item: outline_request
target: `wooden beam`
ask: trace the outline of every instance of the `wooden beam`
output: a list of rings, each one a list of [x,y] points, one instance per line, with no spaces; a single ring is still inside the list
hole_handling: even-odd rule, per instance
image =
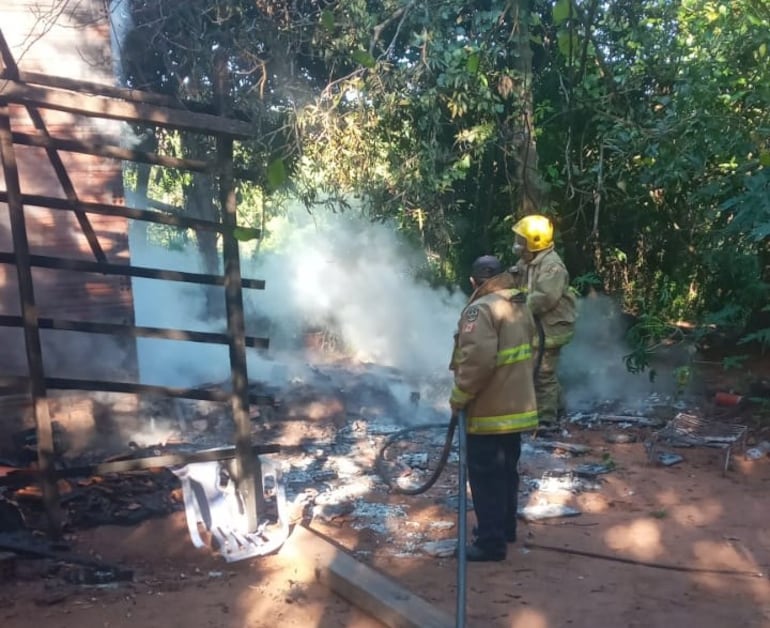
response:
[[[227,344],[229,340],[227,334],[206,332],[125,325],[118,324],[65,320],[46,318],[38,318],[38,325],[40,329],[106,334],[122,336],[185,341],[216,344]],[[244,336],[245,346],[252,348],[265,349],[269,348],[269,339],[260,337]],[[23,327],[23,318],[19,316],[5,315],[0,315],[0,327]]]
[[[111,158],[126,161],[151,164],[164,167],[204,173],[215,173],[220,169],[217,163],[208,161],[179,158],[105,144],[68,139],[14,132],[13,139],[15,144],[40,147]],[[259,173],[242,168],[234,168],[234,177],[239,180],[257,182],[261,181]]]
[[[108,275],[145,278],[220,286],[225,285],[227,280],[225,276],[156,269],[122,264],[113,264],[70,259],[50,256],[30,255],[26,261],[30,266],[60,270],[68,270]],[[246,279],[241,279],[240,287],[263,290],[265,286],[264,280]],[[19,265],[17,254],[9,253],[0,253],[0,263],[13,264]]]
[[[178,98],[144,90],[118,87],[95,82],[81,80],[29,71],[19,71],[17,75],[11,75],[4,72],[0,73],[0,79],[17,79],[21,82],[74,91],[117,98],[131,102],[152,104],[199,113],[216,115],[216,108],[210,103]],[[238,110],[232,110],[233,119],[248,123],[251,117],[248,113]]]
[[[225,276],[225,299],[232,387],[231,406],[236,429],[235,442],[236,451],[235,480],[243,502],[249,532],[256,532],[259,525],[259,512],[264,507],[264,493],[259,459],[249,455],[252,425],[249,415],[247,362],[244,340],[245,321],[244,316],[241,271],[238,241],[233,237],[232,231],[223,235],[223,256]],[[217,160],[223,165],[219,183],[220,200],[224,224],[234,229],[237,224],[235,191],[233,176],[233,139],[219,136],[217,140]]]
[[[151,198],[147,198],[146,201],[148,207],[165,212],[180,215],[184,215],[184,209],[180,207],[175,206],[171,204]]]
[[[195,113],[151,104],[128,102],[114,98],[102,96],[91,96],[39,86],[34,86],[11,80],[0,80],[0,100],[25,105],[31,105],[83,115],[146,124],[236,138],[254,137],[254,127],[247,123],[215,115]]]
[[[17,77],[1,75],[0,78],[14,78],[25,83],[38,85],[88,94],[98,95],[121,99],[132,102],[156,105],[176,109],[186,110],[191,108],[186,106],[179,100],[171,96],[140,90],[119,87],[107,84],[36,72],[20,71]]]
[[[363,564],[312,530],[296,525],[280,552],[293,557],[298,576],[305,580],[316,579],[349,602],[368,613],[389,628],[453,628],[456,624],[452,616],[429,603],[384,575]]]
[[[88,477],[115,473],[125,473],[147,469],[182,465],[195,463],[228,460],[235,457],[235,449],[232,447],[185,453],[176,453],[154,456],[127,459],[90,465],[63,468],[56,471],[56,478]],[[23,482],[33,481],[39,477],[39,471],[28,469],[11,471],[0,480],[0,485],[17,485]],[[280,453],[281,447],[277,444],[268,444],[264,445],[252,445],[251,453],[256,456],[269,454]]]
[[[15,260],[16,264],[21,310],[24,326],[25,345],[29,375],[29,388],[32,398],[38,443],[38,465],[41,472],[41,484],[50,535],[54,538],[60,537],[62,530],[62,516],[57,485],[54,474],[55,458],[53,435],[44,379],[44,370],[36,304],[30,260],[30,252],[17,167],[11,133],[9,107],[0,100],[0,154],[7,193]]]
[[[80,201],[76,206],[81,210],[90,213],[113,216],[120,216],[132,219],[178,227],[212,231],[223,233],[228,231],[229,227],[221,223],[169,213],[163,213],[118,205]],[[39,195],[22,194],[23,205],[40,207],[58,210],[71,210],[70,203],[65,199]],[[238,231],[248,239],[255,239],[260,237],[261,233],[260,229],[238,226]],[[165,211],[173,211],[183,212],[182,209],[154,201],[150,201],[150,206],[157,206]],[[6,192],[0,191],[0,202],[7,202],[8,196]]]
[[[216,114],[218,109],[211,103],[200,102],[148,91],[114,86],[106,84],[35,72],[19,70],[0,28],[0,61],[4,62],[5,68],[0,74],[0,79],[11,79],[23,82],[61,89],[117,98],[132,102],[152,104],[199,113]],[[248,123],[252,116],[241,110],[233,109],[231,113],[234,119]]]
[[[229,391],[221,389],[189,388],[181,388],[100,380],[88,380],[45,377],[44,382],[48,389],[61,390],[75,390],[152,395],[205,401],[224,402],[230,401],[231,395]],[[29,386],[29,378],[18,376],[0,376],[0,386],[9,394],[23,393]],[[275,400],[272,396],[248,392],[249,402],[258,405],[275,405]]]
[[[18,75],[18,68],[15,60],[2,31],[0,28],[0,60],[3,70],[2,74],[3,78],[12,78]],[[7,73],[10,76],[6,76]]]
[[[13,136],[14,143],[24,145],[105,157],[127,161],[145,163],[171,168],[207,173],[215,172],[217,168],[216,163],[199,160],[177,158],[105,144],[53,137],[15,132]]]

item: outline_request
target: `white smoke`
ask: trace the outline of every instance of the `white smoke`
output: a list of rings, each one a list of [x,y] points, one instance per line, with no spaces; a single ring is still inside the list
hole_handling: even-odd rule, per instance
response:
[[[411,377],[449,378],[447,367],[451,355],[452,335],[465,298],[460,291],[435,290],[415,278],[415,271],[424,264],[423,254],[406,244],[391,224],[372,223],[355,213],[310,214],[299,208],[266,224],[267,238],[251,254],[242,244],[242,276],[266,281],[266,290],[244,290],[247,334],[270,337],[271,349],[265,354],[248,349],[249,379],[270,381],[278,374],[287,378],[288,355],[302,347],[303,333],[318,328],[333,328],[340,338],[350,359],[392,367]],[[137,343],[141,382],[164,385],[189,386],[224,380],[229,376],[228,347],[198,343],[142,339]],[[136,325],[220,332],[226,329],[226,322],[205,316],[206,291],[215,291],[214,297],[224,299],[223,290],[191,284],[143,279],[133,279]],[[146,242],[138,225],[133,226],[131,238],[132,264],[192,272],[205,272],[193,245],[179,252]]]
[[[578,301],[578,318],[573,341],[562,350],[559,365],[559,376],[565,398],[565,404],[568,411],[589,411],[606,402],[617,402],[628,408],[644,405],[645,398],[652,393],[670,394],[674,392],[674,380],[671,374],[672,368],[656,365],[655,371],[659,376],[650,378],[650,370],[637,374],[630,373],[626,367],[624,357],[631,351],[625,339],[628,324],[618,303],[604,295],[595,294]]]
[[[393,225],[370,222],[358,215],[344,214],[327,214],[320,217],[312,216],[301,209],[267,224],[272,237],[264,244],[272,250],[256,258],[256,272],[268,279],[268,287],[263,296],[251,293],[263,302],[261,309],[274,320],[322,326],[329,323],[338,330],[356,359],[394,367],[408,373],[430,373],[446,369],[451,352],[452,334],[465,299],[461,293],[434,289],[415,279],[415,272],[425,264],[424,254],[406,244]]]

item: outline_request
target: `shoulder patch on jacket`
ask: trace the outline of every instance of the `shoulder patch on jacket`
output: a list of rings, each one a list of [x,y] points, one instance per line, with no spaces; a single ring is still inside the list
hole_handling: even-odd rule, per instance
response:
[[[555,263],[551,264],[543,269],[543,276],[552,276],[556,274],[561,270],[561,266]]]
[[[466,309],[464,313],[464,317],[467,322],[473,322],[477,320],[479,313],[479,308],[476,306],[471,306]]]

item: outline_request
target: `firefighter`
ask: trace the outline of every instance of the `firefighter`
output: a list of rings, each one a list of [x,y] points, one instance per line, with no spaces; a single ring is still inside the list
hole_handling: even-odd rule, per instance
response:
[[[540,425],[546,429],[557,427],[562,403],[562,395],[557,373],[560,349],[572,339],[576,317],[576,299],[570,288],[568,271],[560,257],[554,249],[553,236],[554,228],[550,219],[541,215],[529,215],[518,221],[513,228],[515,236],[513,251],[520,259],[512,270],[518,278],[517,285],[527,291],[527,303],[534,316],[538,318],[543,327],[545,338],[545,346],[535,384]]]
[[[523,292],[515,288],[513,275],[503,270],[499,260],[492,256],[482,256],[473,263],[470,281],[474,291],[459,320],[451,368],[454,372],[454,385],[449,402],[455,414],[464,409],[467,423],[467,453],[468,475],[477,521],[474,541],[467,549],[467,561],[500,561],[506,558],[506,543],[516,541],[518,486],[518,465],[521,449],[521,432],[537,429],[538,422],[533,377],[533,357],[532,340],[535,333],[535,324]]]

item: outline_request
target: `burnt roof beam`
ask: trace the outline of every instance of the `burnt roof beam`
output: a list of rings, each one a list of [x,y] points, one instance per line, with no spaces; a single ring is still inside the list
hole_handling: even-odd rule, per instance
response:
[[[134,123],[140,123],[225,137],[242,139],[254,136],[254,127],[248,123],[220,116],[193,112],[157,105],[127,101],[112,97],[81,94],[54,88],[29,85],[18,81],[6,79],[0,81],[0,99],[10,103],[36,106],[81,115],[111,119]]]
[[[186,99],[181,99],[153,92],[128,88],[117,87],[100,83],[29,71],[20,71],[14,75],[7,72],[0,72],[0,79],[12,79],[27,83],[97,95],[114,97],[131,102],[151,104],[198,113],[217,115],[216,109],[213,104]],[[251,119],[251,115],[244,111],[235,109],[231,111],[231,118],[248,123]]]
[[[182,228],[228,233],[232,230],[237,233],[239,238],[246,240],[256,239],[261,236],[261,229],[243,226],[232,227],[228,225],[202,219],[187,217],[181,214],[182,210],[150,199],[148,205],[159,207],[162,211],[145,210],[122,205],[100,203],[81,201],[77,204],[78,209],[88,213],[111,216],[119,216],[127,218]],[[24,205],[59,210],[67,210],[72,209],[68,200],[60,198],[40,195],[22,194],[22,201]],[[8,203],[8,193],[0,190],[0,203]],[[165,212],[179,212],[177,213],[163,213]]]
[[[221,168],[217,162],[173,157],[150,152],[136,150],[103,143],[53,137],[49,135],[32,134],[13,132],[13,142],[20,145],[45,148],[98,156],[133,162],[138,162],[165,167],[209,174],[218,172]],[[236,169],[234,173],[236,179],[258,181],[256,173],[242,169]]]
[[[225,286],[229,283],[227,276],[158,269],[124,264],[116,264],[96,262],[51,256],[35,255],[29,255],[24,260],[27,266],[59,270],[84,272],[114,276],[133,277],[192,283],[217,286]],[[239,288],[261,290],[265,288],[265,280],[241,278],[238,284]],[[10,264],[19,267],[24,265],[19,260],[18,253],[0,252],[0,264]]]
[[[227,334],[221,333],[139,326],[110,323],[79,321],[46,318],[38,318],[38,325],[39,329],[105,334],[111,335],[203,343],[216,344],[227,344],[229,340]],[[245,336],[245,343],[248,348],[265,349],[269,348],[269,339],[263,337]],[[22,316],[8,315],[0,315],[0,327],[23,327],[23,320]]]

